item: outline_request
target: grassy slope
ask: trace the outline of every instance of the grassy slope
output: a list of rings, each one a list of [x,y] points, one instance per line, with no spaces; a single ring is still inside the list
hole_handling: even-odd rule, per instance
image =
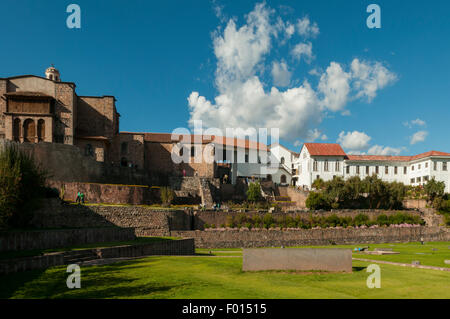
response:
[[[82,267],[81,289],[71,290],[66,288],[67,273],[65,267],[57,267],[46,270],[21,273],[0,277],[1,286],[0,298],[184,298],[315,298],[450,298],[450,291],[448,287],[450,280],[450,273],[440,271],[409,268],[387,265],[381,265],[381,289],[367,289],[366,284],[368,274],[365,268],[369,263],[354,261],[354,272],[350,274],[308,274],[281,272],[241,272],[242,258],[181,257],[150,257],[103,266]]]

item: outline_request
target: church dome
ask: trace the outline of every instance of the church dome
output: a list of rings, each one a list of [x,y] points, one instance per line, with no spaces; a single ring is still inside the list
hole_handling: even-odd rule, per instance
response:
[[[52,65],[52,66],[46,69],[45,74],[47,79],[54,81],[60,82],[60,74],[58,70]]]

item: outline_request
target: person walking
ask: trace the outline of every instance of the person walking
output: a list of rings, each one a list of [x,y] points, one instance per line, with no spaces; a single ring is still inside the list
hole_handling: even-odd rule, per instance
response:
[[[85,202],[85,197],[84,193],[81,192],[80,196],[81,198],[81,203],[84,204]]]
[[[81,193],[79,192],[78,191],[76,199],[76,203],[78,203],[79,204],[81,200]]]

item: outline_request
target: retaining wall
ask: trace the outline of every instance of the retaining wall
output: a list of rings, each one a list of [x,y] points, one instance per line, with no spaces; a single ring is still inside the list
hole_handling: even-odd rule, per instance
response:
[[[67,229],[63,230],[49,230],[27,231],[20,231],[0,232],[0,252],[8,251],[31,250],[59,248],[94,243],[128,241],[135,239],[135,233],[133,228],[126,228],[110,227],[108,228]]]
[[[440,227],[426,227],[418,226],[416,227],[406,228],[388,227],[384,228],[362,229],[351,228],[347,229],[322,229],[304,230],[300,229],[290,230],[261,230],[257,229],[247,230],[218,230],[196,231],[172,231],[171,236],[190,238],[194,238],[196,247],[199,248],[234,248],[269,247],[292,246],[317,245],[364,244],[406,242],[414,242],[418,241],[422,238],[426,241],[450,241],[450,230]]]
[[[76,253],[91,252],[97,255],[98,259],[111,258],[141,257],[155,255],[195,255],[194,239],[184,239],[182,240],[170,240],[138,245],[133,245],[83,250],[76,251]],[[59,253],[53,253],[48,255],[14,259],[4,260],[0,260],[0,274],[4,274],[39,269],[45,269],[50,267],[68,264],[64,258],[74,253],[72,252],[61,252]]]

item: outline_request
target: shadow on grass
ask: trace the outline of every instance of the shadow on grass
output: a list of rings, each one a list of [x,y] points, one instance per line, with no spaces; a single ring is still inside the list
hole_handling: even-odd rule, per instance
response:
[[[101,266],[81,266],[81,289],[68,289],[66,283],[67,279],[70,274],[66,272],[67,266],[60,266],[51,268],[44,270],[36,270],[16,273],[0,276],[1,287],[0,288],[0,299],[17,298],[107,298],[121,297],[123,298],[147,295],[159,292],[163,292],[177,287],[152,283],[146,284],[139,283],[146,278],[137,278],[123,273],[136,269],[139,274],[139,269],[150,267],[157,260],[145,259],[122,261],[114,264]]]
[[[367,267],[352,267],[352,270],[355,272],[357,272],[365,270]]]

